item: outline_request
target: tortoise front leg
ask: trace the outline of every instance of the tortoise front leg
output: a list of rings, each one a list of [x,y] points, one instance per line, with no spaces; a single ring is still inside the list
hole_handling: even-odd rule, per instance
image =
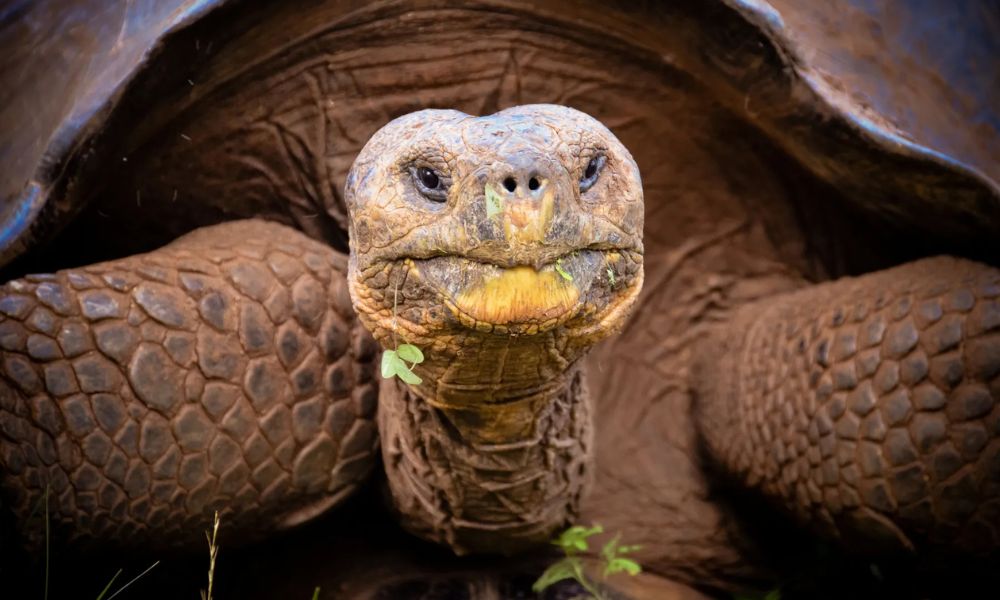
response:
[[[742,308],[702,346],[694,376],[700,429],[711,453],[725,469],[834,535],[867,550],[942,548],[952,551],[990,551],[1000,543],[1000,270],[973,262],[940,256],[857,278],[827,283]]]
[[[153,252],[106,263],[13,281],[0,288],[0,471],[3,494],[21,521],[49,489],[51,518],[64,526],[69,537],[115,538],[123,542],[180,542],[199,537],[216,509],[232,530],[249,535],[301,522],[338,502],[357,486],[373,465],[377,443],[374,421],[377,392],[373,377],[374,342],[355,320],[345,280],[346,257],[290,228],[261,221],[241,221],[201,229]]]

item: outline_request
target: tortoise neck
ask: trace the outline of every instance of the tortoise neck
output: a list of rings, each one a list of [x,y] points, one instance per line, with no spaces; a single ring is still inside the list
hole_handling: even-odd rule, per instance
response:
[[[531,424],[525,421],[526,415],[537,414],[545,404],[562,394],[571,383],[577,370],[576,363],[589,347],[570,338],[565,331],[557,330],[535,335],[518,337],[465,331],[456,336],[454,346],[441,350],[428,352],[425,362],[414,369],[425,381],[412,391],[432,406],[446,412],[458,427],[468,422],[463,435],[482,442],[503,442],[530,434]]]
[[[534,393],[508,401],[475,405],[468,403],[443,405],[428,401],[400,382],[386,382],[380,392],[379,421],[384,462],[393,502],[405,527],[418,535],[450,546],[458,553],[476,552],[509,553],[548,540],[557,529],[574,519],[588,481],[592,447],[591,409],[579,365],[573,365],[552,383]]]

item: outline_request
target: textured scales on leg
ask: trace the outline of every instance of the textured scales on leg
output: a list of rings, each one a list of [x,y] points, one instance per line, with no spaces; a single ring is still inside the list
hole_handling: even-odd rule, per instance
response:
[[[695,380],[701,430],[712,454],[730,472],[828,532],[869,551],[905,548],[949,547],[974,552],[992,550],[1000,541],[1000,270],[967,260],[939,257],[856,278],[827,283],[742,308],[701,349]]]
[[[70,537],[160,544],[197,538],[216,509],[232,531],[250,535],[300,522],[335,504],[352,491],[373,467],[377,440],[374,418],[377,396],[372,362],[378,348],[354,317],[344,277],[347,258],[289,228],[260,221],[242,221],[204,228],[156,251],[119,260],[10,282],[0,290],[0,469],[3,494],[22,522],[48,488],[51,517]]]

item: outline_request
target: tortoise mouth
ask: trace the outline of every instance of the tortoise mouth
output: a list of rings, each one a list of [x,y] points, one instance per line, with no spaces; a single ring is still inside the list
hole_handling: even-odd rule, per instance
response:
[[[405,259],[411,273],[436,292],[441,302],[463,326],[485,332],[512,334],[532,334],[550,330],[576,317],[598,317],[634,285],[641,262],[634,251],[581,249],[562,254],[539,265],[524,264],[506,265],[458,255],[448,255],[425,259]]]

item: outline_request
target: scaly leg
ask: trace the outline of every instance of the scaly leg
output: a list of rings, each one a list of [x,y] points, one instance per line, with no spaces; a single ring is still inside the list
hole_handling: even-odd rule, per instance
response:
[[[939,256],[860,277],[823,284],[742,308],[702,346],[694,378],[699,424],[711,455],[731,474],[860,551],[937,548],[952,553],[996,551],[1000,539],[1000,271],[975,262]]]
[[[377,393],[372,362],[378,349],[354,317],[345,279],[346,257],[288,227],[260,221],[241,221],[200,229],[159,250],[115,261],[13,281],[0,288],[0,479],[4,496],[22,522],[48,490],[50,518],[71,538],[115,539],[123,543],[178,543],[200,538],[216,509],[231,532],[249,536],[299,523],[331,507],[357,487],[374,465],[378,441],[374,421]]]

